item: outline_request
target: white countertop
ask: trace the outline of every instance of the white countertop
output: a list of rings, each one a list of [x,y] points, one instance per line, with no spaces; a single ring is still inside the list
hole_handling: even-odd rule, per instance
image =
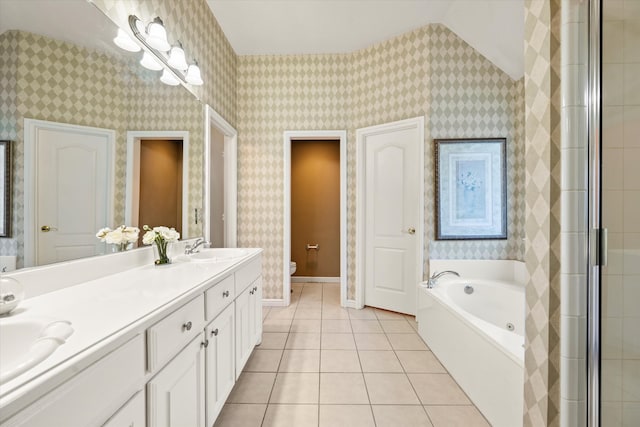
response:
[[[246,256],[228,261],[204,263],[178,261],[165,266],[145,265],[25,300],[9,317],[14,318],[40,317],[70,321],[74,331],[67,341],[43,362],[10,381],[0,385],[0,422],[52,389],[131,338],[208,288],[211,284],[225,277],[261,253],[262,249],[250,249]]]

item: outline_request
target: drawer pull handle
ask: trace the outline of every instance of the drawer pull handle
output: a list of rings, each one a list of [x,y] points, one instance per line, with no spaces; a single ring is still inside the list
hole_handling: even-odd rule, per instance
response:
[[[228,290],[224,291],[222,295],[224,296],[222,297],[229,297],[230,294]]]
[[[211,334],[214,336],[217,336],[219,332],[219,329],[217,328],[214,330],[213,330]]]
[[[188,322],[182,325],[183,330],[190,331],[192,327],[192,323],[193,322],[189,321]]]
[[[209,342],[210,341],[206,340],[205,341],[201,343],[201,348],[207,348],[209,344]]]

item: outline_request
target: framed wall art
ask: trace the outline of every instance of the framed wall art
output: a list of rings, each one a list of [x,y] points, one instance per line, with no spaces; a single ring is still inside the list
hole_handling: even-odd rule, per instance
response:
[[[507,239],[506,178],[506,138],[484,138],[482,139],[435,139],[436,213],[436,240],[488,239]]]

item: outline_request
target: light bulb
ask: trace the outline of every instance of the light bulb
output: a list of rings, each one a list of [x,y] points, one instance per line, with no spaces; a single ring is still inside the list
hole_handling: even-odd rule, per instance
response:
[[[164,52],[168,51],[171,47],[167,40],[166,28],[165,30],[162,20],[157,16],[152,23],[150,23],[147,29],[147,33],[146,40],[149,45],[156,50]]]
[[[113,42],[119,47],[124,50],[131,52],[137,52],[141,50],[141,48],[138,44],[134,42],[130,36],[123,30],[119,28],[117,33],[117,37],[113,39]]]
[[[197,63],[189,65],[185,77],[186,82],[190,84],[199,86],[203,84],[203,81],[201,77],[201,73]]]
[[[176,86],[180,84],[180,83],[172,73],[166,69],[165,69],[162,74],[161,79],[160,77],[161,82],[171,86]]]
[[[163,69],[162,65],[154,58],[149,53],[145,51],[142,58],[140,62],[141,65],[146,68],[153,71],[158,71]]]
[[[185,53],[180,43],[178,41],[178,45],[172,47],[169,55],[168,62],[169,65],[174,68],[181,71],[187,70],[188,66],[185,57]]]

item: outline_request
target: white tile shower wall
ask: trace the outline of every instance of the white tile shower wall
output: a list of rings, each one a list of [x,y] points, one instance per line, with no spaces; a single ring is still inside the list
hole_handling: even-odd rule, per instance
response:
[[[563,0],[561,29],[562,61],[561,90],[562,94],[561,173],[561,289],[560,326],[562,335],[560,352],[561,374],[560,401],[561,409],[560,423],[562,427],[579,427],[585,425],[586,413],[586,379],[584,375],[586,363],[586,274],[585,255],[587,223],[585,219],[587,194],[587,104],[586,100],[588,44],[587,2],[576,0]]]
[[[602,397],[602,424],[614,427],[635,426],[640,424],[640,345],[636,327],[640,322],[640,311],[637,307],[640,299],[640,236],[638,222],[640,215],[640,149],[640,87],[637,82],[640,68],[640,0],[603,0],[603,224],[609,231],[609,265],[603,269],[602,286]]]

